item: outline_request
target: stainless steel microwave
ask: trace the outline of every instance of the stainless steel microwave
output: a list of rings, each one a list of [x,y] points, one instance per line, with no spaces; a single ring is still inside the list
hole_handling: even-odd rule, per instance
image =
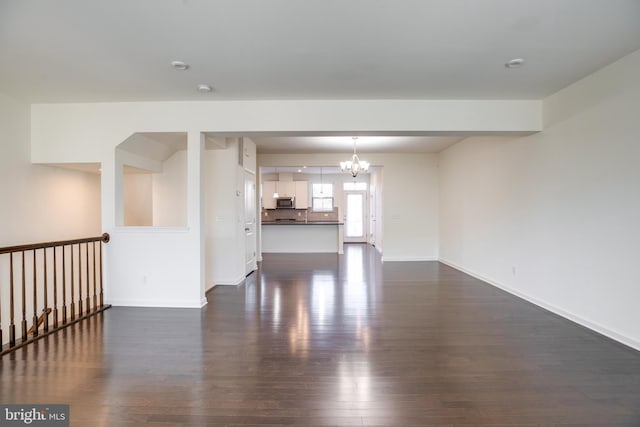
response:
[[[294,199],[291,197],[281,197],[276,200],[276,208],[280,209],[293,208],[294,208]]]

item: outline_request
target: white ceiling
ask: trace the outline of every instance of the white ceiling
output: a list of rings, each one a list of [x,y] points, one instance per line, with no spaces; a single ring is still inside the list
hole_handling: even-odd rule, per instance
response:
[[[0,0],[0,92],[33,103],[261,99],[540,99],[640,48],[640,0],[226,0],[120,0],[98,1],[74,0]],[[279,136],[251,135],[261,153],[350,152],[350,136]],[[360,152],[437,152],[459,141],[463,136],[361,136],[358,145]],[[505,69],[504,62],[517,57],[525,58],[525,66],[519,69]],[[171,60],[183,60],[191,66],[187,71],[175,71],[170,65]],[[207,95],[196,92],[196,84],[209,83],[215,90]],[[172,141],[151,139],[174,150]]]
[[[319,174],[327,175],[344,174],[341,170],[339,166],[327,166],[319,167],[307,166],[299,165],[301,166],[271,167],[260,167],[260,174],[272,174],[289,173],[293,174],[316,175],[321,175]]]
[[[120,0],[98,1],[76,0],[1,0],[0,5],[0,92],[35,103],[118,101],[263,99],[540,99],[635,50],[640,49],[640,0],[271,0]],[[504,62],[515,57],[523,57],[527,64],[521,69],[505,69]],[[171,60],[184,60],[192,66],[182,73],[169,67]],[[216,89],[210,94],[196,93],[198,83],[208,83]]]
[[[256,144],[260,153],[271,154],[296,153],[350,153],[353,149],[353,138],[348,136],[250,136]],[[384,153],[395,152],[412,153],[425,152],[436,153],[460,141],[463,136],[360,136],[357,140],[357,152],[361,154],[366,153]]]

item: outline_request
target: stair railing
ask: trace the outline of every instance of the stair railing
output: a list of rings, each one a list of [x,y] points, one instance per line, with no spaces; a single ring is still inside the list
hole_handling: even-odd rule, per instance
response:
[[[104,304],[102,244],[109,243],[110,235],[105,232],[102,236],[62,241],[23,245],[0,248],[0,339],[2,355],[111,307]],[[5,337],[3,330],[8,323],[8,337]],[[19,323],[20,338],[16,334],[16,327]],[[20,318],[15,318],[18,311]],[[31,328],[27,327],[30,320]]]

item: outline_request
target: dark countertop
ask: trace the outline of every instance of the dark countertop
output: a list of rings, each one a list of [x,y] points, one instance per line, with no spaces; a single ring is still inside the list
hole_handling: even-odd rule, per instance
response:
[[[317,225],[343,225],[343,222],[333,221],[311,221],[307,222],[301,221],[263,221],[261,225],[284,225],[288,226],[293,225],[300,225],[304,226]]]

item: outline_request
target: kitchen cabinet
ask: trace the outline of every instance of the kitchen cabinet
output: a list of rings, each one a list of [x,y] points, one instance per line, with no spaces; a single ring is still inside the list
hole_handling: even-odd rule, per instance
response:
[[[295,191],[296,187],[294,181],[276,181],[276,187],[279,197],[295,197]]]
[[[274,222],[262,223],[262,253],[334,253],[343,254],[344,232],[344,224],[335,222],[319,223],[289,222]]]
[[[306,209],[309,207],[308,202],[308,181],[295,181],[295,209]]]
[[[276,191],[277,191],[276,186],[276,181],[265,181],[262,185],[262,204],[264,209],[276,209],[276,200],[273,196]]]
[[[295,201],[295,209],[306,209],[309,207],[308,202],[308,181],[264,181],[262,184],[262,205],[264,209],[276,209],[276,199],[272,196],[277,192],[279,197],[293,197]]]

